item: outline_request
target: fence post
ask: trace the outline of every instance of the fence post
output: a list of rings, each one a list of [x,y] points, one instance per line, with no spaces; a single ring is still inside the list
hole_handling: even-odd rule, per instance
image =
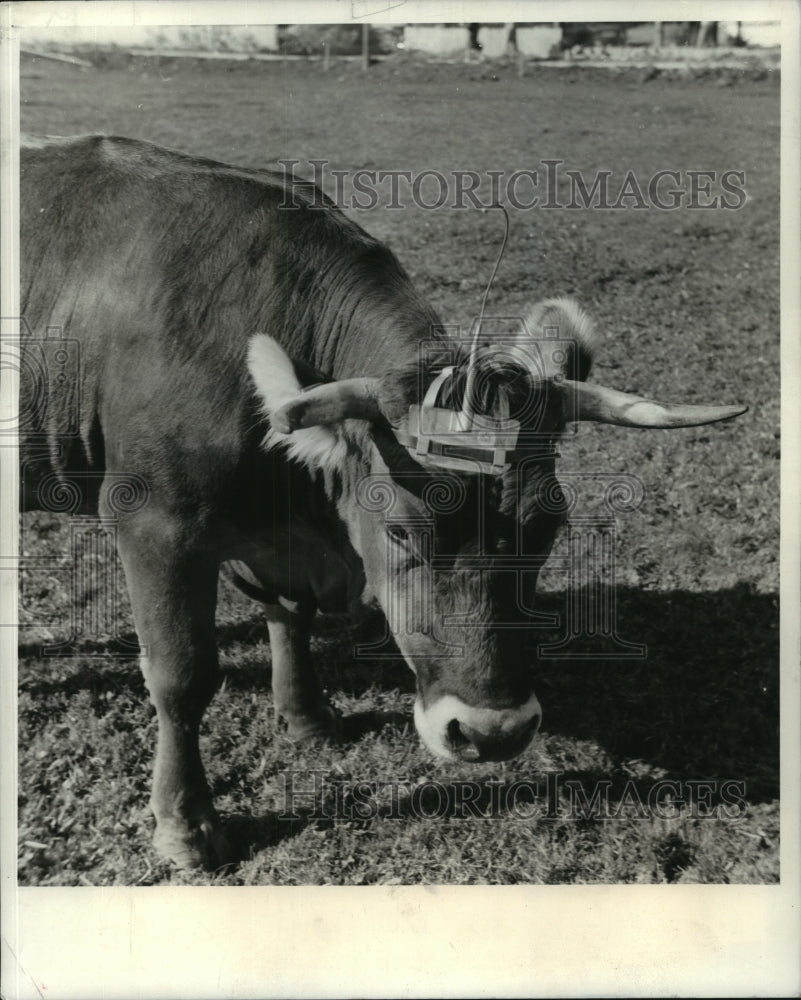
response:
[[[363,23],[362,28],[362,71],[368,71],[370,60],[369,39],[370,25],[366,23]]]

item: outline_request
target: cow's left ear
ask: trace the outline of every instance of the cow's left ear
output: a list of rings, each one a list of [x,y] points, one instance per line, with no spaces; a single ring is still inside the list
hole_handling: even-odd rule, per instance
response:
[[[572,298],[555,298],[536,303],[529,311],[524,326],[524,332],[518,340],[517,346],[524,351],[534,343],[537,347],[537,359],[545,370],[539,371],[540,365],[534,365],[538,377],[550,378],[559,375],[578,381],[584,381],[590,373],[598,337],[593,321],[582,307]]]

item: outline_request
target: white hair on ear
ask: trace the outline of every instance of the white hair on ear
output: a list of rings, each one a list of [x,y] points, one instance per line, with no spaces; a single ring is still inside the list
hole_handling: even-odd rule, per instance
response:
[[[291,359],[282,347],[269,335],[257,334],[251,338],[248,354],[248,367],[260,398],[263,410],[268,416],[301,394],[303,389],[297,377]],[[279,445],[285,446],[289,457],[298,460],[312,469],[318,469],[335,464],[343,457],[346,450],[343,434],[334,427],[320,425],[296,430],[290,434],[284,434],[271,427],[264,440],[264,445],[267,450]]]
[[[524,330],[528,330],[528,338],[522,333],[519,346],[524,347],[527,339],[532,339],[541,342],[548,339],[575,341],[578,349],[583,351],[592,358],[598,343],[599,338],[592,319],[574,299],[564,297],[540,301],[532,307],[526,318]]]

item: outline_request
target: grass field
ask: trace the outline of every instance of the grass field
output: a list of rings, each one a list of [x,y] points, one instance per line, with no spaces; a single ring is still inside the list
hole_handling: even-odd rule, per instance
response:
[[[147,801],[155,724],[131,645],[136,638],[120,571],[99,545],[85,550],[74,589],[70,540],[92,525],[41,512],[23,517],[19,683],[19,880],[27,885],[710,882],[768,883],[778,881],[779,209],[778,177],[779,93],[774,80],[670,81],[578,71],[516,75],[513,68],[422,64],[400,57],[372,67],[367,83],[355,64],[335,64],[326,76],[317,64],[205,65],[145,62],[88,70],[25,58],[22,67],[22,130],[55,134],[101,131],[135,136],[198,154],[254,166],[285,158],[326,158],[335,169],[516,171],[555,158],[591,179],[601,169],[646,180],[661,171],[744,171],[747,199],[740,209],[515,210],[509,245],[489,303],[489,316],[518,317],[535,298],[571,293],[594,315],[603,336],[594,378],[608,385],[681,402],[748,403],[751,412],[730,424],[665,433],[586,425],[562,444],[561,472],[637,476],[645,489],[640,507],[617,515],[614,588],[619,636],[647,648],[645,659],[539,659],[536,687],[544,712],[543,733],[523,757],[503,765],[443,766],[421,748],[412,724],[413,677],[400,661],[353,659],[352,648],[382,629],[377,612],[356,623],[321,617],[313,646],[326,688],[346,719],[341,745],[297,748],[272,723],[267,632],[258,606],[222,583],[217,618],[224,684],[206,715],[201,744],[216,802],[242,855],[238,866],[210,875],[177,873],[154,857]],[[502,232],[497,213],[408,206],[350,212],[363,226],[389,243],[447,323],[468,324],[476,315]],[[542,580],[543,608],[564,612],[568,586],[563,537]],[[312,787],[323,782],[317,817],[302,799],[294,817],[282,819],[284,782]],[[656,812],[637,806],[670,779],[683,797]],[[375,816],[356,811],[353,786],[374,783]],[[575,808],[600,782],[609,803],[605,815]],[[709,815],[686,792],[697,781],[716,782]],[[76,614],[85,622],[84,635],[54,656],[42,647],[69,641]],[[597,498],[581,491],[576,517],[597,511]],[[478,790],[471,809],[459,797],[467,787]],[[500,789],[508,808],[493,808]]]

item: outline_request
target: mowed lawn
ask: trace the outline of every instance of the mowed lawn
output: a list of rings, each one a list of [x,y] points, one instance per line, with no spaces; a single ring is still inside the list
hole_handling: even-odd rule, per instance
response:
[[[629,170],[644,184],[659,170],[690,171],[743,171],[747,200],[739,210],[513,210],[510,241],[487,307],[490,317],[518,317],[535,298],[574,294],[595,317],[602,335],[595,380],[672,401],[749,404],[750,412],[733,423],[667,432],[584,425],[562,443],[560,472],[583,475],[574,519],[601,512],[587,472],[602,486],[618,476],[637,476],[644,491],[639,508],[616,514],[614,574],[606,565],[600,582],[615,595],[618,637],[646,648],[644,658],[540,657],[533,667],[545,717],[540,738],[516,761],[475,767],[438,763],[421,747],[412,724],[413,677],[400,660],[354,658],[352,649],[381,635],[382,618],[372,610],[359,622],[320,617],[313,650],[328,693],[346,719],[342,744],[297,748],[275,726],[271,707],[269,642],[259,607],[221,582],[217,626],[224,682],[204,720],[202,748],[216,802],[242,860],[214,875],[176,873],[152,853],[148,793],[156,724],[132,648],[136,636],[119,566],[84,521],[47,514],[24,515],[19,680],[19,880],[27,885],[711,882],[765,883],[778,881],[779,222],[779,92],[775,80],[681,81],[540,70],[520,79],[512,68],[417,64],[405,57],[375,65],[366,82],[356,64],[336,63],[326,76],[319,64],[199,65],[170,61],[88,70],[23,58],[22,130],[54,134],[105,132],[135,136],[204,156],[255,166],[286,158],[326,158],[334,169],[516,171],[556,158],[591,181],[598,170],[612,170],[618,184]],[[443,207],[432,211],[408,204],[349,213],[391,246],[447,324],[469,324],[476,315],[503,231],[499,213]],[[542,608],[564,615],[570,585],[563,536],[542,579]],[[301,796],[285,809],[284,787],[311,788],[322,788],[315,807]],[[354,787],[374,792],[370,809],[359,809]],[[556,628],[535,634],[533,647],[560,638]],[[73,542],[95,538],[74,564]],[[43,646],[66,642],[61,655],[44,655]]]

